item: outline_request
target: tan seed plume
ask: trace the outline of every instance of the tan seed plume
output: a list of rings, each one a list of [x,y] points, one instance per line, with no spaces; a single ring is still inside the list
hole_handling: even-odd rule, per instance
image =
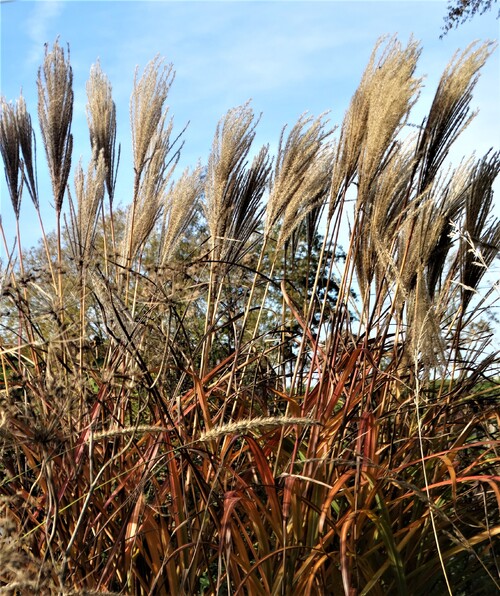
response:
[[[331,155],[329,147],[324,142],[333,131],[326,129],[326,123],[323,115],[315,119],[302,115],[285,139],[285,128],[282,130],[270,193],[266,209],[265,233],[269,234],[271,229],[283,215],[285,216],[280,235],[281,241],[289,237],[295,228],[305,216],[324,196],[326,180],[330,179],[330,168]]]
[[[57,40],[50,53],[46,44],[44,62],[38,73],[38,112],[43,141],[46,152],[54,197],[56,212],[60,214],[71,165],[71,158],[73,143],[73,138],[70,131],[73,111],[72,69],[69,63],[69,48],[67,59]]]
[[[0,151],[3,159],[6,179],[11,200],[16,219],[19,219],[21,202],[21,195],[19,182],[20,160],[20,141],[18,136],[16,110],[14,106],[2,97],[0,101]]]
[[[99,61],[91,69],[89,79],[87,83],[87,117],[92,149],[98,155],[102,150],[106,169],[106,186],[111,203],[113,199],[116,176],[115,152],[116,136],[116,107],[112,97],[112,88],[107,76],[103,73]]]
[[[174,76],[172,65],[164,65],[160,58],[156,57],[146,67],[139,81],[136,74],[130,104],[134,161],[134,182],[133,201],[128,212],[125,237],[120,248],[120,262],[126,266],[135,258],[151,233],[160,216],[164,203],[167,186],[179,157],[178,150],[170,157],[172,149],[170,137],[173,126],[172,120],[167,121],[168,109],[165,103]]]
[[[212,251],[212,259],[220,260],[227,244],[241,241],[241,238],[233,236],[236,232],[232,222],[244,219],[244,214],[249,214],[248,209],[249,205],[248,198],[244,201],[238,201],[237,196],[241,193],[242,179],[245,175],[245,162],[255,135],[256,124],[253,111],[248,102],[243,105],[229,110],[223,119],[217,125],[211,152],[208,161],[205,194],[204,210],[210,234],[210,244]]]
[[[36,148],[35,135],[32,126],[31,118],[27,110],[25,98],[21,95],[17,101],[16,110],[17,125],[22,158],[23,181],[27,188],[34,205],[37,210],[39,205],[36,172]]]
[[[74,181],[78,212],[76,224],[73,228],[76,234],[72,244],[74,253],[82,263],[88,264],[93,250],[99,211],[103,199],[106,174],[106,168],[102,149],[98,156],[94,155],[89,164],[86,176],[80,162],[76,168]]]
[[[174,78],[173,64],[164,65],[163,61],[158,55],[147,65],[142,76],[138,79],[138,71],[136,71],[133,90],[130,102],[130,116],[131,120],[134,163],[134,170],[137,182],[149,158],[154,151],[155,143],[160,141],[158,131],[164,129],[168,108],[165,110],[165,102]]]
[[[224,424],[200,435],[197,442],[207,442],[225,435],[232,434],[241,434],[250,431],[260,430],[270,428],[288,426],[309,426],[320,425],[320,423],[312,419],[296,417],[280,416],[282,417],[262,417],[244,420],[239,420],[235,422]]]
[[[424,189],[437,173],[448,153],[451,146],[476,115],[470,111],[470,104],[472,97],[472,92],[479,78],[479,72],[496,45],[491,42],[487,42],[477,47],[476,41],[461,53],[457,52],[446,68],[440,80],[421,138],[419,150],[423,157],[423,163],[421,171],[420,189]]]
[[[165,201],[162,231],[159,263],[161,267],[165,267],[171,260],[182,235],[190,221],[202,191],[203,186],[202,177],[202,168],[199,166],[192,171],[187,168],[176,182],[171,185],[171,190],[167,195]]]

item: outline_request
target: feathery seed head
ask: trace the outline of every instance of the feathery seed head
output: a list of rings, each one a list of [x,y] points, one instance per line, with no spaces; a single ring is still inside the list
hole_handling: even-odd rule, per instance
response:
[[[171,159],[167,159],[171,150],[170,137],[173,125],[172,119],[167,123],[168,107],[164,106],[174,76],[172,65],[163,66],[163,61],[158,56],[147,65],[141,78],[137,81],[137,70],[130,105],[135,178],[134,185],[133,202],[129,210],[126,233],[120,249],[121,261],[128,266],[145,242],[161,214],[166,187],[179,158],[179,150]]]
[[[106,186],[111,202],[113,198],[115,181],[115,154],[116,132],[116,107],[112,97],[112,88],[107,76],[103,73],[99,62],[91,67],[87,88],[88,103],[87,108],[87,117],[92,148],[98,155],[102,149],[106,168]]]
[[[275,417],[259,417],[251,419],[243,419],[221,425],[201,434],[196,442],[207,442],[229,434],[241,434],[260,429],[266,429],[275,427],[298,426],[317,426],[322,424],[316,420],[303,417],[281,416]]]
[[[232,208],[231,191],[236,181],[236,177],[242,168],[243,163],[247,156],[254,137],[256,124],[252,125],[254,117],[253,111],[248,102],[243,105],[229,110],[217,126],[208,162],[205,189],[205,213],[211,237],[212,249],[225,234],[225,223],[228,219],[229,213]]]
[[[380,48],[385,38],[379,39],[372,53],[359,85],[353,97],[343,122],[333,170],[331,190],[330,216],[336,207],[340,196],[359,173],[363,196],[388,150],[405,121],[411,108],[416,100],[421,81],[412,77],[421,51],[416,41],[411,40],[403,50],[396,38],[392,37],[380,54]]]
[[[98,156],[94,153],[88,167],[86,176],[82,170],[81,160],[76,169],[74,180],[78,211],[77,220],[77,224],[76,253],[83,263],[87,263],[92,251],[94,241],[99,210],[104,194],[104,187],[106,175],[106,169],[103,149]]]
[[[36,143],[30,115],[27,111],[26,103],[22,94],[17,101],[16,114],[19,139],[23,158],[22,164],[23,170],[23,178],[34,205],[38,209],[39,204],[36,171]]]
[[[73,138],[70,132],[73,112],[73,95],[72,82],[73,78],[72,69],[69,62],[69,47],[67,59],[57,39],[50,53],[46,44],[44,62],[38,73],[38,111],[43,141],[45,147],[53,191],[56,211],[60,215],[71,164],[71,157],[73,142]]]
[[[164,217],[160,253],[160,266],[164,267],[171,259],[182,234],[186,228],[191,218],[203,188],[202,171],[201,165],[191,171],[187,167],[175,184],[172,184],[171,189],[166,197],[164,211]]]
[[[441,78],[428,116],[426,120],[419,148],[420,153],[425,157],[422,170],[420,186],[423,190],[437,173],[449,151],[450,147],[475,116],[475,113],[470,114],[470,105],[473,89],[477,82],[480,70],[497,45],[488,41],[477,48],[477,41],[465,48],[461,54],[457,53],[447,66]]]
[[[490,219],[493,203],[493,184],[500,171],[500,152],[489,153],[470,168],[467,190],[465,194],[465,207],[464,224],[460,242],[460,284],[462,288],[462,309],[466,309],[473,295],[473,290],[477,288],[479,283],[489,267],[500,251],[500,223],[498,219]]]
[[[397,245],[400,230],[399,223],[407,202],[408,186],[411,182],[412,170],[415,162],[413,142],[400,146],[392,153],[383,168],[375,178],[366,195],[364,208],[366,217],[360,217],[359,222],[363,225],[357,237],[357,249],[355,253],[355,261],[358,281],[363,295],[375,276],[378,281],[393,279],[397,276],[393,259],[393,251]]]
[[[140,177],[146,164],[148,155],[151,151],[152,140],[157,137],[158,130],[163,128],[168,110],[163,107],[174,78],[173,64],[165,65],[160,57],[156,56],[146,67],[143,74],[139,80],[137,79],[138,71],[136,70],[134,81],[134,87],[130,102],[130,109],[132,129],[132,137],[134,157],[134,167],[136,178]]]
[[[242,170],[236,178],[236,183],[231,193],[233,207],[228,214],[228,220],[225,225],[225,235],[220,254],[221,259],[229,263],[236,263],[248,248],[248,244],[261,221],[263,210],[261,199],[267,187],[267,183],[271,168],[271,160],[268,146],[263,146],[255,156],[250,167]]]
[[[331,216],[337,205],[341,192],[345,192],[355,177],[362,148],[366,133],[368,115],[369,83],[368,76],[370,72],[367,68],[357,89],[352,98],[342,124],[339,141],[337,145],[332,174],[329,214]]]
[[[380,58],[376,60],[378,45],[372,55],[369,67],[373,69],[369,76],[368,111],[366,125],[366,136],[359,166],[359,183],[361,196],[370,185],[401,128],[406,121],[409,113],[417,99],[421,80],[413,77],[421,50],[417,42],[410,40],[407,47],[403,49],[398,41],[393,37],[384,49]]]
[[[159,129],[151,140],[151,152],[142,171],[134,202],[130,208],[127,220],[127,229],[122,248],[122,255],[133,259],[146,241],[158,220],[164,205],[165,195],[169,180],[177,162],[177,158],[170,167],[167,159],[170,148],[169,140],[171,125],[167,130]]]
[[[21,190],[19,184],[20,156],[20,141],[18,133],[16,111],[14,104],[7,102],[3,96],[0,101],[0,149],[4,163],[5,174],[8,188],[12,204],[16,219],[19,219],[21,200]]]
[[[255,135],[256,122],[253,111],[248,102],[243,105],[229,110],[223,119],[218,123],[208,163],[205,193],[204,209],[211,237],[210,241],[214,260],[227,259],[235,256],[254,231],[258,222],[259,204],[266,184],[268,169],[267,149],[261,150],[254,160],[250,169],[245,169],[245,162]]]
[[[282,244],[288,240],[304,219],[312,210],[321,208],[328,195],[331,181],[333,160],[333,148],[329,145],[320,148],[314,160],[304,173],[300,187],[289,202],[285,206],[283,214],[283,219],[278,240],[278,244]]]
[[[285,126],[281,134],[271,190],[266,209],[265,233],[268,234],[281,216],[286,213],[286,220],[280,233],[281,242],[288,237],[306,214],[325,197],[326,183],[331,177],[330,165],[332,155],[330,146],[324,142],[333,131],[326,129],[326,122],[323,114],[315,119],[302,115],[292,129],[285,141]]]

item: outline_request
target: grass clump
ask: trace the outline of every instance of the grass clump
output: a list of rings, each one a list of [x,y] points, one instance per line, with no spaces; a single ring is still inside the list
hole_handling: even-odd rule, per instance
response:
[[[38,211],[33,128],[24,100],[1,102],[0,145],[17,226],[17,248],[2,268],[2,308],[5,314],[0,335],[2,417],[0,431],[0,590],[10,593],[251,594],[487,594],[499,588],[499,356],[491,347],[492,329],[487,317],[498,298],[498,287],[478,291],[500,248],[500,224],[491,217],[493,186],[500,164],[498,151],[466,161],[453,171],[443,169],[450,147],[471,119],[472,91],[492,45],[474,46],[454,58],[442,77],[428,115],[415,135],[403,136],[422,81],[414,76],[421,49],[413,40],[405,47],[393,39],[377,44],[337,135],[324,117],[302,118],[287,132],[284,128],[276,157],[253,146],[257,120],[249,103],[230,110],[217,126],[208,163],[175,173],[180,149],[166,104],[174,69],[156,57],[135,80],[131,101],[134,179],[130,204],[122,210],[115,195],[119,153],[111,84],[97,63],[90,72],[87,109],[92,155],[87,168],[79,163],[69,184],[72,155],[72,73],[68,55],[57,43],[47,52],[38,78],[39,116],[57,215],[57,230],[31,251],[23,249],[19,221],[22,195],[27,191]],[[346,251],[340,241],[347,220],[351,223]]]

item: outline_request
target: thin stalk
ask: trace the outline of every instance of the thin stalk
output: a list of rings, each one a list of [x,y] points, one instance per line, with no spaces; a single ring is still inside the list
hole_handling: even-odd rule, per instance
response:
[[[52,261],[52,256],[51,256],[48,244],[47,237],[44,226],[39,207],[37,205],[36,210],[37,214],[42,234],[42,240],[50,273],[51,275],[53,286],[55,291],[57,291],[57,283]]]
[[[200,368],[200,378],[204,378],[208,365],[209,354],[211,346],[211,341],[208,332],[213,323],[214,310],[213,299],[213,288],[215,281],[215,262],[212,258],[210,265],[210,270],[208,286],[207,304],[204,327],[204,339],[202,349]]]
[[[56,215],[57,221],[57,256],[58,282],[57,286],[59,306],[60,310],[60,322],[62,323],[64,319],[63,307],[62,286],[62,259],[63,261],[62,252],[61,223],[61,213],[59,209]]]
[[[126,260],[125,265],[126,269],[125,284],[125,293],[124,304],[128,307],[129,283],[131,270],[132,250],[132,242],[134,230],[139,187],[139,174],[136,173],[134,183],[133,201],[131,207],[131,221],[129,229],[130,231],[129,238],[127,239]]]
[[[416,367],[415,374],[415,407],[417,419],[419,446],[420,453],[425,486],[425,491],[427,495],[429,506],[429,513],[433,530],[434,537],[443,574],[445,580],[449,595],[453,596],[446,569],[437,533],[437,529],[433,509],[434,502],[431,498],[425,462],[426,460],[423,443],[422,422],[419,409],[420,405],[419,397],[420,395],[420,383],[418,375],[418,370]],[[417,361],[417,355],[415,355],[415,361]]]

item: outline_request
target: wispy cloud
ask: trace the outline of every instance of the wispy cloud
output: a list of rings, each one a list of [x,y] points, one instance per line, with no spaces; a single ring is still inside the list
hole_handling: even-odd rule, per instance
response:
[[[61,0],[48,0],[46,1],[39,1],[34,3],[34,9],[28,18],[26,24],[26,30],[29,40],[33,43],[27,56],[27,60],[29,64],[40,63],[43,58],[44,44],[52,41],[50,32],[51,26],[62,13],[65,3]]]

